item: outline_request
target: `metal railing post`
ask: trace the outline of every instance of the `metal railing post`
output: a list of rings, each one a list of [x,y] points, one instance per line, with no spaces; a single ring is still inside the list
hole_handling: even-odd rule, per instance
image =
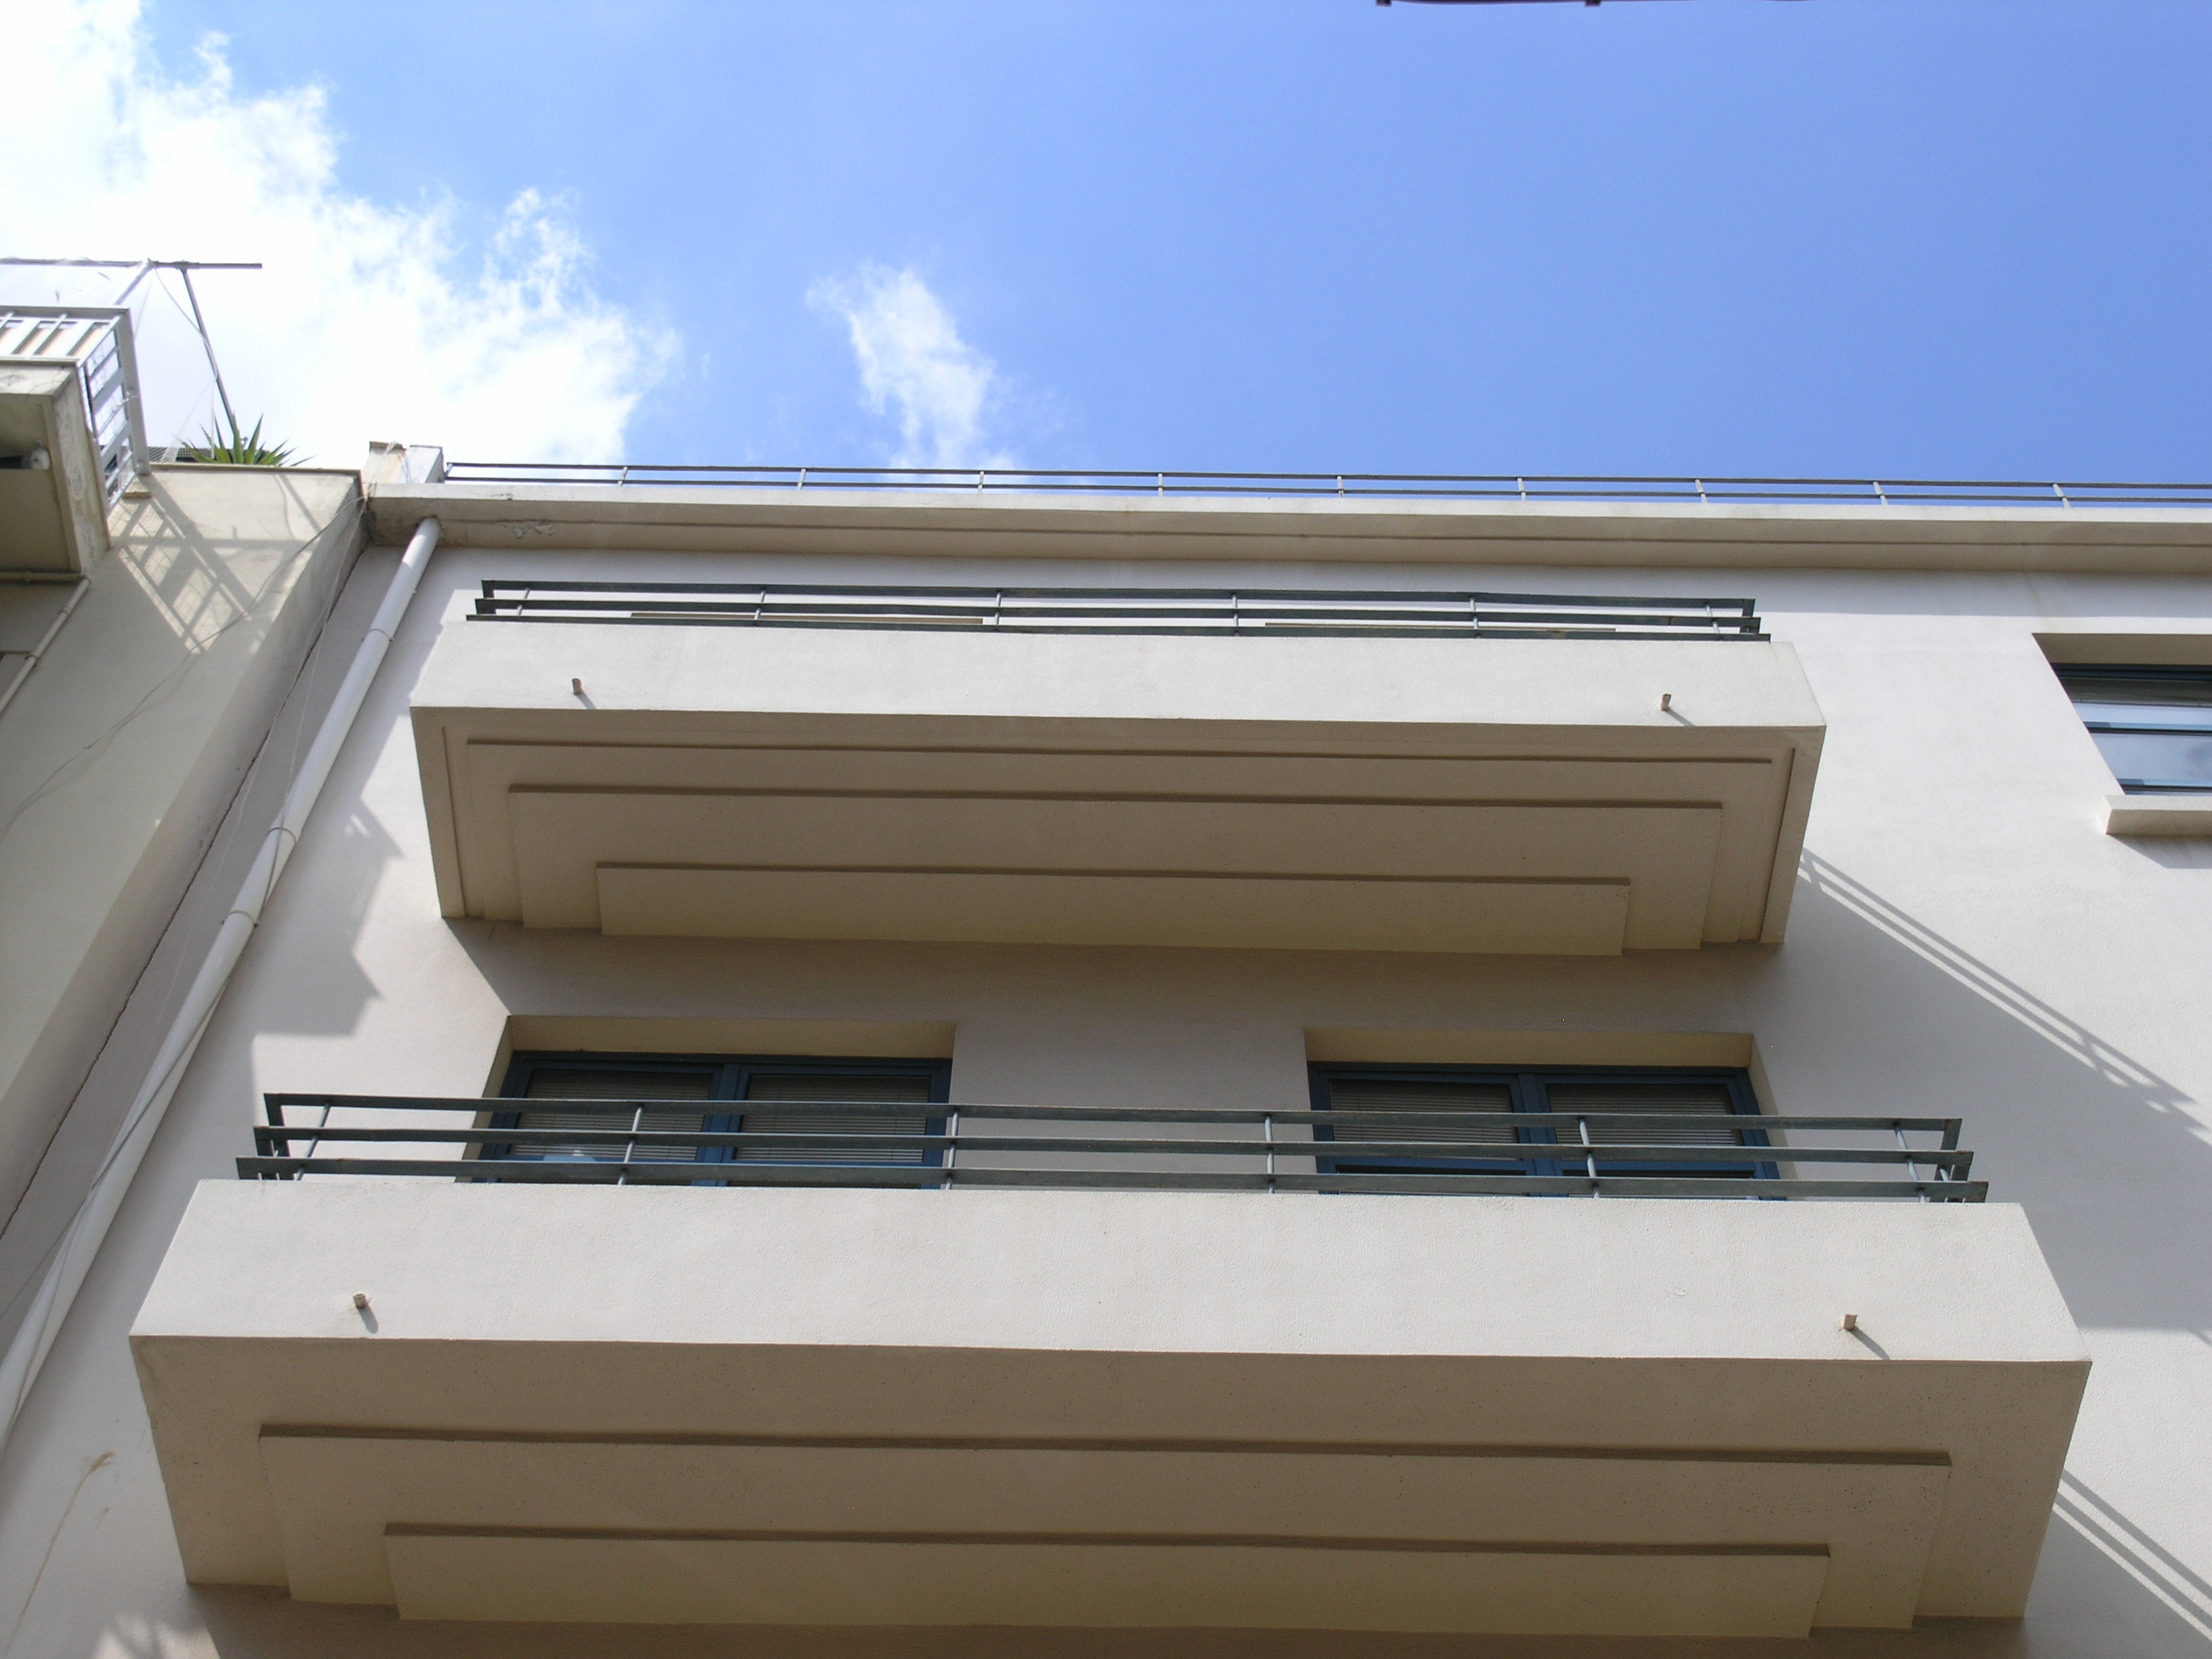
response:
[[[1905,1129],[1899,1126],[1894,1132],[1897,1145],[1901,1151],[1910,1153],[1911,1150],[1907,1140]],[[1905,1161],[1905,1165],[1909,1179],[1916,1182],[1920,1180],[1916,1161],[1908,1157]],[[1923,1192],[1918,1194],[1918,1202],[1924,1203],[1929,1201],[1927,1194]]]
[[[616,1185],[628,1184],[629,1167],[635,1157],[636,1143],[634,1138],[624,1146],[622,1172],[617,1177]],[[634,1111],[629,1132],[633,1137],[642,1129],[643,1106],[640,1106]]]

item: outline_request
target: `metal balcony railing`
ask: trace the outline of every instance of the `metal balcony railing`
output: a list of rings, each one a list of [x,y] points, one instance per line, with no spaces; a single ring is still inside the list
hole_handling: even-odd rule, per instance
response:
[[[971,632],[1279,636],[1286,635],[1764,640],[1753,599],[1407,591],[934,586],[487,580],[471,614],[473,621],[923,629]]]
[[[2212,483],[1570,475],[1376,474],[982,468],[830,467],[517,462],[449,462],[444,481],[458,484],[556,484],[810,489],[1177,496],[1249,496],[1475,500],[1511,502],[1675,502],[1706,505],[1771,504],[2085,507],[2148,506],[2212,508]]]
[[[677,1113],[708,1121],[699,1103],[270,1093],[252,1156],[236,1160],[241,1179],[385,1176],[553,1184],[1076,1188],[1269,1192],[1984,1201],[1988,1183],[1970,1178],[1973,1153],[1960,1148],[1960,1119],[1913,1116],[1765,1115],[1731,1122],[1737,1145],[1713,1144],[1711,1115],[1339,1111],[970,1105],[887,1108],[884,1103],[805,1103],[808,1118],[855,1120],[852,1131],[664,1127]],[[880,1127],[888,1112],[929,1112],[921,1129]],[[526,1113],[559,1115],[560,1127],[532,1128],[496,1121]],[[728,1113],[791,1111],[789,1104],[722,1103]],[[1402,1142],[1381,1138],[1392,1127],[1419,1133]],[[605,1129],[576,1127],[577,1118],[604,1117]],[[1451,1127],[1465,1130],[1463,1142],[1437,1135]],[[1358,1138],[1332,1139],[1340,1124]]]
[[[8,306],[0,306],[0,362],[74,364],[78,372],[108,504],[112,507],[131,480],[146,469],[148,459],[130,312],[125,307]]]

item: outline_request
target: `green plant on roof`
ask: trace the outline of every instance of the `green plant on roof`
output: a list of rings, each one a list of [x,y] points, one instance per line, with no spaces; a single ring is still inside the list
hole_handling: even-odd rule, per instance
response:
[[[296,458],[295,447],[289,444],[264,443],[262,436],[263,421],[258,419],[250,433],[242,433],[234,416],[226,439],[220,424],[211,423],[203,433],[200,443],[183,448],[179,458],[205,464],[277,467],[293,464]]]

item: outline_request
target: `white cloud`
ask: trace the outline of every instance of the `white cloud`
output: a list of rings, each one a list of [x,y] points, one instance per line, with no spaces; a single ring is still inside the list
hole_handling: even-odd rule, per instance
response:
[[[262,260],[262,272],[207,272],[194,278],[234,405],[247,427],[265,414],[268,437],[290,441],[326,464],[353,465],[370,437],[443,443],[451,455],[478,459],[601,460],[620,458],[629,414],[673,355],[674,337],[598,298],[586,277],[586,252],[554,204],[532,191],[517,197],[485,246],[468,248],[450,201],[413,208],[374,203],[343,191],[323,92],[311,86],[250,98],[234,89],[219,37],[203,43],[196,75],[173,79],[152,62],[137,0],[0,0],[0,27],[12,44],[9,96],[0,105],[0,151],[20,159],[0,184],[0,251],[22,255]],[[195,436],[214,411],[213,388],[172,274],[134,295],[151,440]],[[0,268],[0,298],[97,303],[125,278]]]
[[[881,415],[895,404],[900,436],[891,465],[955,467],[1012,465],[1012,460],[987,441],[986,426],[1003,389],[994,364],[961,339],[951,314],[915,271],[868,264],[850,278],[824,279],[809,289],[809,304],[842,318],[848,330],[867,409]]]

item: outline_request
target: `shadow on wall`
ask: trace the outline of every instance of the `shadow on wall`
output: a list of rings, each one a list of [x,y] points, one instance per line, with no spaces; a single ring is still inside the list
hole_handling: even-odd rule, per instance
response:
[[[2159,1605],[2156,1610],[2145,1604],[2142,1594],[2114,1597],[2118,1616],[2131,1617],[2136,1628],[2129,1640],[2122,1638],[2125,1626],[2096,1631],[2106,1650],[2113,1652],[2212,1653],[2212,1583],[2191,1569],[2072,1474],[2063,1475],[2042,1571],[2053,1576],[2052,1592],[2063,1591],[2069,1577],[2102,1578],[2106,1595],[2122,1588],[2110,1577],[2115,1570]],[[2093,1566],[2087,1558],[2092,1553],[2100,1560]]]
[[[285,494],[287,534],[258,542],[238,539],[232,524],[219,544],[209,538],[158,477],[150,481],[146,496],[131,498],[113,538],[117,557],[188,653],[196,653],[259,605],[271,582],[280,578],[304,544],[326,527],[292,481],[276,471]]]
[[[2212,1278],[2196,1267],[2212,1258],[2212,1210],[2191,1196],[2212,1188],[2212,1152],[2187,1112],[2188,1094],[2072,1018],[1813,854],[1804,855],[1792,921],[1793,949],[1827,938],[1841,946],[1827,955],[1873,966],[1823,990],[1836,1031],[1850,1034],[1849,1059],[1825,1068],[1858,1080],[1850,1110],[1910,1110],[1963,1115],[1978,1176],[1990,1180],[1992,1199],[2022,1203],[2075,1321],[2087,1328],[2212,1331]]]
[[[1941,936],[1823,859],[1808,852],[1801,860],[1801,877],[1816,895],[1835,902],[2033,1030],[2104,1079],[2137,1094],[2164,1113],[2190,1097],[2069,1017]]]
[[[2212,1256],[2212,1215],[2196,1197],[2212,1179],[2212,1156],[2186,1106],[2191,1096],[2082,1024],[1816,855],[1804,855],[1793,919],[1794,948],[1824,939],[1844,947],[1820,954],[1863,965],[1833,989],[1833,1024],[1856,1035],[1850,1072],[1863,1085],[1856,1110],[1911,1109],[1961,1115],[1995,1200],[2021,1202],[2076,1322],[2087,1328],[2179,1330],[2205,1340],[2212,1323],[2212,1283],[2199,1265]],[[2212,1656],[2212,1585],[2070,1473],[2061,1486],[2027,1620],[2002,1639],[1988,1627],[1941,1625],[1940,1652],[2057,1659],[2097,1654]],[[1853,1638],[1836,1652],[1887,1652]]]
[[[314,959],[294,973],[275,977],[258,993],[256,1006],[257,1030],[289,1035],[336,1036],[354,1032],[380,990],[361,963],[359,951],[368,908],[387,866],[402,858],[400,848],[374,814],[356,800],[337,830],[334,850],[326,829],[317,846],[315,870],[289,875],[277,902],[311,907],[316,918]]]

